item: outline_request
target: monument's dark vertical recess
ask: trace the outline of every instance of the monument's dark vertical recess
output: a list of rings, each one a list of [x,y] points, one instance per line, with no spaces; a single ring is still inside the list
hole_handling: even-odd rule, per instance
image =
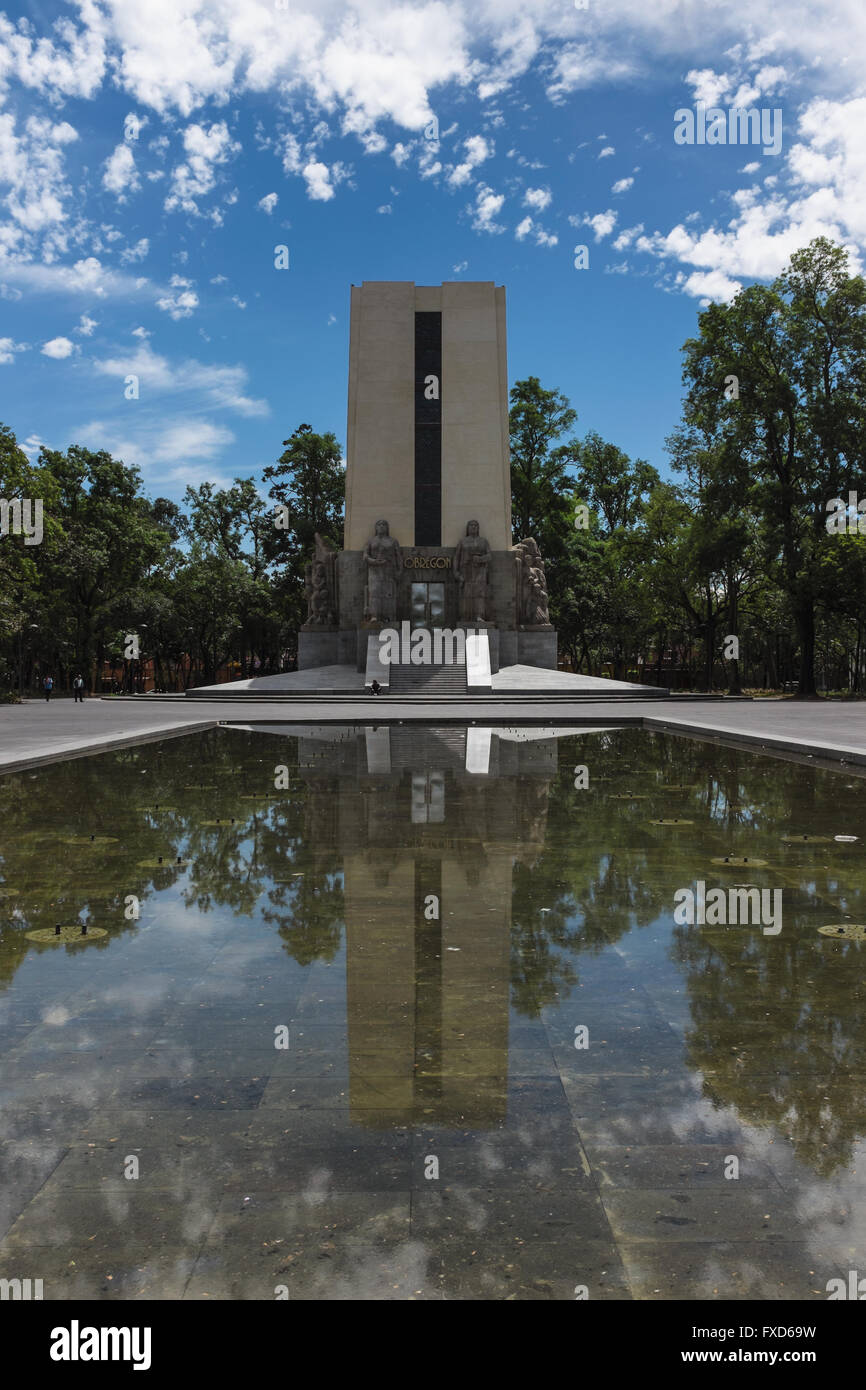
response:
[[[441,917],[442,889],[442,860],[419,855],[415,861],[415,963],[416,981],[415,1004],[415,1050],[414,1093],[417,1103],[442,1099],[443,1051],[443,927]]]
[[[442,544],[442,432],[441,425],[442,369],[442,315],[440,311],[416,311],[415,319],[415,544],[421,546],[438,546]],[[430,377],[435,377],[435,389],[429,382]]]

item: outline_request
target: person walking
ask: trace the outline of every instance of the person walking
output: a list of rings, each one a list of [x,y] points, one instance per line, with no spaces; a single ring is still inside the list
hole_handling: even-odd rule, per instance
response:
[[[46,702],[49,702],[53,688],[53,679],[50,675],[46,675],[43,680],[42,684]]]
[[[76,675],[73,681],[74,702],[84,702],[85,683],[83,678],[80,673]]]

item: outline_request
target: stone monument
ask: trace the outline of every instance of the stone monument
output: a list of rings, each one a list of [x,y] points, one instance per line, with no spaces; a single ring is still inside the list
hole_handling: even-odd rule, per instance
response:
[[[336,555],[319,536],[307,579],[308,618],[298,637],[300,668],[348,662],[364,670],[369,630],[408,621],[413,627],[486,629],[492,670],[518,663],[557,668],[557,639],[549,620],[548,591],[542,558],[532,537],[512,545],[505,290],[491,282],[462,282],[423,287],[412,282],[365,282],[351,290],[344,550]]]

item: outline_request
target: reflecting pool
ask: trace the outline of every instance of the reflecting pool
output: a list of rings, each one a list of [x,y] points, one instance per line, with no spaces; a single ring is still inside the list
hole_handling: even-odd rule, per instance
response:
[[[217,729],[0,778],[0,1278],[42,1279],[45,1299],[827,1299],[829,1281],[866,1273],[866,939],[866,836],[863,776],[636,729],[269,725]],[[773,921],[745,911],[772,902],[780,909]]]

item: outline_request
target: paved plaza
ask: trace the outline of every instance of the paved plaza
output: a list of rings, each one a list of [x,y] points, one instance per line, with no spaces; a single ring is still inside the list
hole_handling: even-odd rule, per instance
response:
[[[419,723],[465,722],[628,725],[736,742],[785,755],[803,755],[866,766],[866,702],[799,701],[791,699],[742,700],[671,698],[619,701],[524,695],[519,697],[376,698],[350,692],[330,697],[294,697],[290,702],[257,698],[246,701],[148,697],[94,698],[76,706],[71,700],[27,701],[21,706],[0,706],[0,769],[9,770],[191,732],[224,723],[368,724],[396,721]]]

